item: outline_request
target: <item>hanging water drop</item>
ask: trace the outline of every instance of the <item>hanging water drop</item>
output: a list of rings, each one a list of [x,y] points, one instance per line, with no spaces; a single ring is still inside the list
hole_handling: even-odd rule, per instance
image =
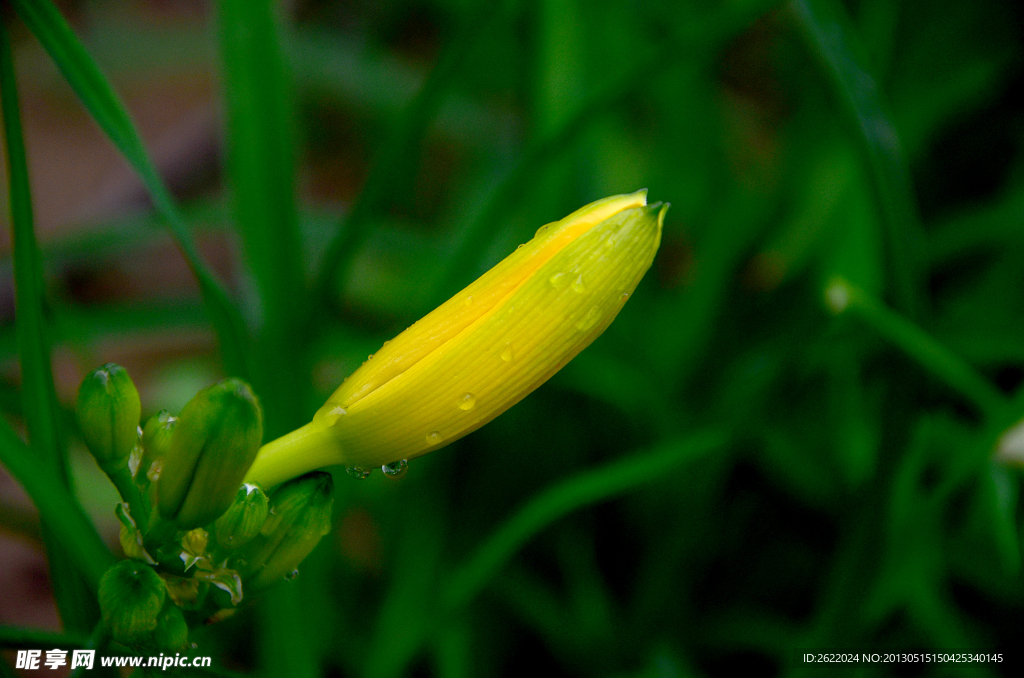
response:
[[[428,445],[435,445],[441,442],[441,434],[437,431],[432,431],[426,435],[426,441]]]
[[[511,362],[513,358],[513,355],[510,344],[507,344],[501,354],[501,359],[506,362]]]
[[[579,275],[573,282],[571,286],[574,291],[578,293],[582,293],[586,290],[582,275]]]
[[[401,460],[387,464],[382,465],[381,469],[385,477],[396,479],[404,476],[408,468],[408,462],[405,458]]]
[[[459,409],[466,411],[471,410],[474,406],[476,402],[476,399],[474,395],[470,393],[465,393],[460,397],[458,401],[458,405]]]
[[[371,470],[360,467],[346,467],[346,472],[351,476],[358,479],[364,479],[370,476]]]

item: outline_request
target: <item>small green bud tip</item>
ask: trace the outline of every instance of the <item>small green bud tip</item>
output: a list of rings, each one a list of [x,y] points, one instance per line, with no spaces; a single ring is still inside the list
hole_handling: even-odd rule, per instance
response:
[[[171,431],[169,444],[157,482],[158,510],[161,516],[186,530],[213,522],[229,508],[241,483],[259,448],[262,437],[262,412],[257,399],[248,385],[237,379],[227,379],[200,392],[186,404]]]
[[[136,442],[141,406],[138,393],[126,370],[117,364],[109,363],[88,374],[80,385],[76,408],[76,415],[85,443],[105,472],[111,473],[127,466],[130,453]]]
[[[109,568],[100,580],[98,596],[103,620],[115,640],[125,645],[134,646],[147,642],[157,627],[159,614],[166,598],[166,591],[163,581],[152,568],[136,560],[124,560]]]
[[[269,498],[257,484],[244,483],[239,489],[231,506],[214,524],[213,531],[215,541],[218,547],[227,551],[236,549],[247,543],[259,533],[268,515],[269,507]]]
[[[323,536],[330,532],[333,501],[333,480],[329,473],[314,472],[283,484],[272,494],[270,513],[259,535],[240,551],[240,559],[246,563],[243,573],[247,581],[246,586],[258,589],[268,586],[290,576],[315,547]]]

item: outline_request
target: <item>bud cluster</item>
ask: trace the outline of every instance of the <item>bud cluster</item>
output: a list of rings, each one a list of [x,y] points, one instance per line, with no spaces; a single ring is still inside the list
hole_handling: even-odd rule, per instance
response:
[[[257,484],[242,481],[259,449],[263,433],[263,410],[248,384],[229,378],[197,393],[176,417],[163,410],[140,426],[141,407],[138,392],[124,368],[109,363],[87,375],[80,388],[75,411],[84,442],[124,499],[115,509],[121,525],[121,543],[127,559],[110,568],[101,580],[100,603],[104,621],[114,641],[134,648],[164,651],[182,650],[188,642],[188,622],[213,621],[230,616],[246,594],[292,577],[297,567],[329,530],[334,489],[329,473],[311,473],[282,484],[269,495]]]

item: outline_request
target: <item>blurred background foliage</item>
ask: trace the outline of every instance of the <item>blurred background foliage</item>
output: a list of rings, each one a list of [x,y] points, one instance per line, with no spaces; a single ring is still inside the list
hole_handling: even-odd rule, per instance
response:
[[[335,529],[290,581],[225,622],[194,631],[193,638],[218,668],[274,676],[511,676],[543,666],[569,676],[823,675],[796,661],[799,650],[1004,651],[1013,660],[1023,623],[1021,451],[1004,433],[1024,415],[1024,9],[1014,2],[897,0],[493,0],[296,0],[292,2],[67,0],[58,7],[133,117],[169,195],[138,181],[112,124],[100,130],[80,102],[85,76],[61,75],[31,29],[8,11],[45,281],[44,327],[52,343],[56,394],[66,411],[85,372],[110,360],[125,365],[139,386],[145,415],[180,407],[196,390],[231,372],[250,379],[263,402],[270,437],[300,425],[370,352],[529,238],[536,228],[602,196],[648,187],[651,199],[672,202],[655,266],[607,333],[537,392],[479,432],[415,462],[400,480],[336,477]],[[41,628],[59,625],[42,573],[40,530],[18,485],[4,476],[0,520],[4,541],[0,623]],[[16,428],[23,417],[10,250],[0,264],[0,405]],[[113,489],[86,456],[65,410],[74,490],[109,544],[116,544]],[[167,233],[175,222],[194,233],[198,255],[226,288],[243,330],[235,344]],[[856,666],[855,675],[1013,675],[1008,664]],[[831,313],[823,295],[835,275],[852,285],[846,313]]]

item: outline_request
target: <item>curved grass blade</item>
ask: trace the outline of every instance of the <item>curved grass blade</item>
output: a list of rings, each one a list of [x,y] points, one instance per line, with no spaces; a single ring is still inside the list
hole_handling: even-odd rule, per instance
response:
[[[875,79],[858,58],[853,48],[854,37],[851,24],[841,5],[833,0],[791,0],[789,6],[811,49],[824,65],[832,86],[855,126],[857,134],[866,155],[888,239],[889,276],[893,286],[894,302],[898,309],[912,319],[917,318],[922,309],[922,284],[925,272],[921,255],[924,238],[908,168],[895,126],[885,108]]]
[[[443,593],[443,603],[448,610],[453,610],[469,602],[523,544],[554,521],[580,508],[606,500],[635,489],[645,483],[657,480],[676,467],[724,445],[727,439],[724,434],[713,430],[696,434],[683,440],[674,440],[647,453],[619,459],[596,469],[580,474],[554,486],[536,496],[497,529],[455,573]]]
[[[54,473],[32,458],[29,448],[10,427],[4,419],[0,416],[0,460],[13,476],[23,487],[37,508],[44,523],[61,549],[78,568],[92,592],[98,590],[99,579],[108,567],[114,563],[114,558],[102,541],[82,509],[65,487],[56,481]]]
[[[49,54],[94,120],[140,176],[150,195],[157,210],[167,222],[173,237],[198,282],[210,319],[218,336],[226,367],[230,373],[247,378],[244,322],[224,287],[202,260],[197,247],[166,186],[149,157],[140,137],[125,108],[108,82],[58,10],[50,0],[11,0],[14,8]]]

